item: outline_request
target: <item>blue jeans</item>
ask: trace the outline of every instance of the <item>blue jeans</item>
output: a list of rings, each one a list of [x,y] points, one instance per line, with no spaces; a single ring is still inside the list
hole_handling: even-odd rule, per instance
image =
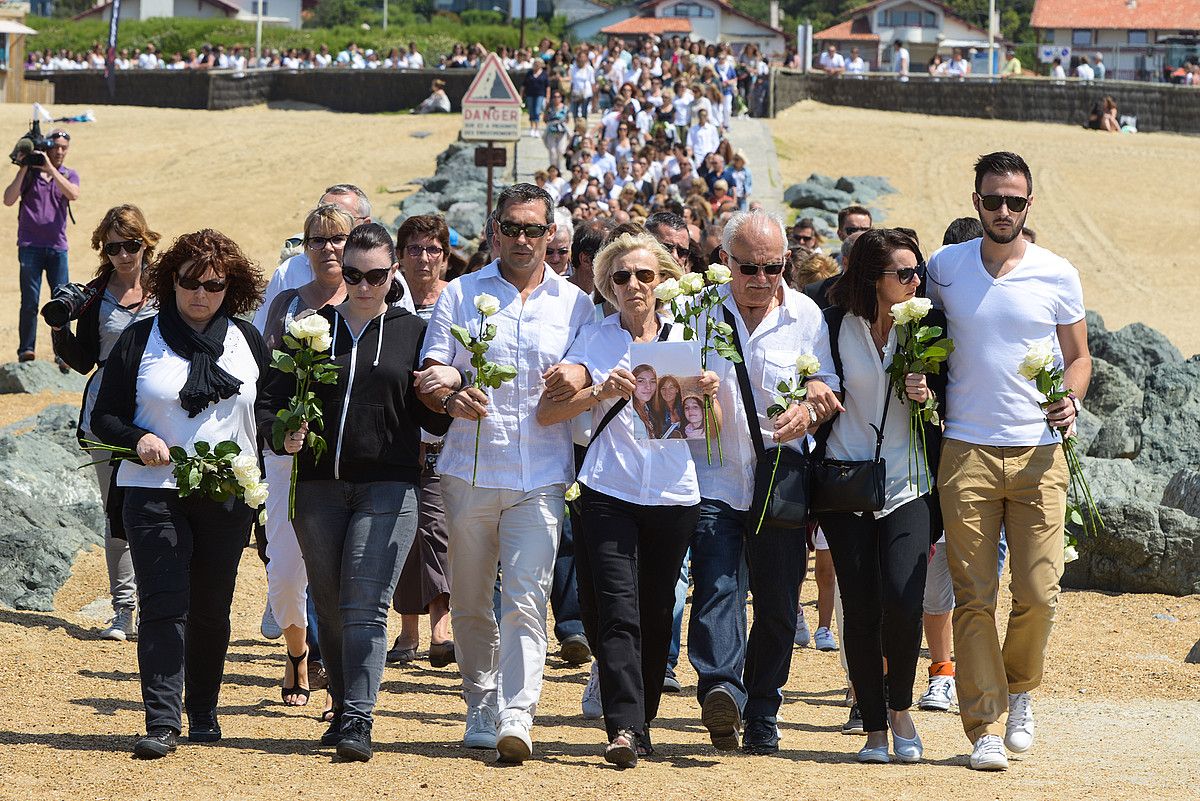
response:
[[[690,549],[685,555],[675,589],[675,596],[673,614],[672,637],[669,649],[667,669],[669,673],[673,674],[677,666],[681,647],[682,622],[687,598],[687,591],[690,583],[689,572]]]
[[[692,608],[688,631],[689,659],[698,676],[697,697],[701,704],[710,689],[723,685],[732,695],[740,707],[745,705],[746,691],[742,675],[746,655],[747,619],[745,606],[748,582],[742,547],[745,512],[736,511],[721,501],[701,499],[699,520],[691,545],[691,571],[693,587]]]
[[[387,616],[402,567],[415,538],[417,521],[417,490],[414,484],[402,482],[355,483],[337,480],[305,481],[297,494],[294,526],[308,572],[309,591],[316,607],[320,642],[334,707],[343,711],[343,719],[371,720],[383,673],[387,642]]]
[[[572,118],[577,119],[582,118],[586,120],[590,112],[592,102],[592,98],[585,98],[578,100],[572,100],[570,106],[570,111]]]
[[[550,595],[550,601],[555,620],[554,633],[559,643],[571,636],[579,635],[584,633],[577,587],[575,549],[572,527],[572,516],[570,513],[564,517],[563,527],[555,560],[553,582]]]
[[[35,347],[42,276],[44,272],[52,292],[69,281],[67,251],[44,247],[18,246],[21,301],[19,316],[19,335],[18,354],[34,351]]]
[[[526,105],[528,112],[530,121],[532,125],[539,125],[541,122],[542,114],[545,106],[546,98],[543,94],[538,96],[528,96],[526,99]]]

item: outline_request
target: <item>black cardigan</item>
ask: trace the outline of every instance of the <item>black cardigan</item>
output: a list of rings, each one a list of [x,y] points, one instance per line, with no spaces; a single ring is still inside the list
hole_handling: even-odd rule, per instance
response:
[[[316,432],[324,438],[328,451],[315,463],[310,447],[300,451],[299,481],[339,479],[352,482],[395,481],[418,483],[420,472],[420,428],[439,436],[448,430],[451,417],[431,411],[417,398],[412,381],[412,372],[420,368],[420,355],[426,327],[424,321],[401,307],[390,307],[382,317],[369,321],[359,337],[356,348],[345,320],[330,306],[316,312],[328,321],[337,338],[330,360],[339,367],[335,384],[316,384],[313,391],[322,404],[323,427]],[[273,418],[276,412],[287,407],[296,387],[295,376],[274,370],[259,401],[260,417]],[[262,430],[272,448],[270,426]]]

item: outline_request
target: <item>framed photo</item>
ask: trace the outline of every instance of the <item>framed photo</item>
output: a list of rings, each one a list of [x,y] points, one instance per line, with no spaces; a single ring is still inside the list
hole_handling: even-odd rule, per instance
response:
[[[637,385],[629,405],[636,417],[635,437],[654,440],[671,440],[704,439],[704,399],[699,389],[700,375],[700,343],[696,341],[683,342],[663,342],[635,343],[630,346],[630,366]],[[710,420],[710,427],[720,425],[720,413],[714,402],[715,420]]]

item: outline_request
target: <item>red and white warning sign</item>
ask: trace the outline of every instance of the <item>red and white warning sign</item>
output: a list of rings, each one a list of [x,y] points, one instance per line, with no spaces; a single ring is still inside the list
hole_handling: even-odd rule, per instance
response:
[[[517,141],[520,137],[521,100],[518,91],[504,69],[498,55],[490,52],[461,101],[463,117],[462,139],[466,140],[483,141]]]

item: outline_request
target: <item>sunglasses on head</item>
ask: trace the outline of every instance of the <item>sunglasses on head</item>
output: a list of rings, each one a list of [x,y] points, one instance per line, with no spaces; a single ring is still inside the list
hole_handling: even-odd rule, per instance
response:
[[[180,288],[190,291],[196,291],[202,287],[210,294],[216,294],[224,291],[227,285],[226,281],[219,279],[213,279],[202,282],[195,278],[186,276],[176,276],[176,281]]]
[[[527,239],[537,239],[542,237],[546,234],[550,227],[549,225],[539,224],[521,224],[513,222],[501,221],[499,225],[500,232],[505,236],[509,238],[517,238],[523,233]]]
[[[328,244],[338,247],[344,246],[348,238],[346,234],[340,234],[329,237],[315,236],[306,238],[306,244],[308,248],[316,250],[322,250]]]
[[[139,239],[131,239],[122,241],[110,242],[103,245],[103,250],[105,254],[111,257],[116,255],[123,249],[126,253],[133,254],[143,247],[143,240]]]
[[[642,268],[632,272],[627,270],[616,271],[612,274],[611,278],[614,285],[621,286],[628,284],[633,276],[637,277],[639,283],[644,284],[652,283],[657,278],[657,272],[651,269]]]
[[[421,256],[422,253],[426,253],[432,258],[436,259],[441,257],[445,251],[441,246],[437,245],[426,246],[414,245],[409,245],[405,247],[405,253],[410,257],[416,258]]]
[[[288,248],[293,248],[301,246],[305,241],[302,236],[296,236],[285,239],[284,245]]]
[[[781,274],[784,268],[784,262],[779,262],[766,264],[746,263],[738,262],[738,268],[743,275],[750,276],[754,276],[760,271],[767,275],[777,275]]]
[[[902,285],[909,285],[921,272],[919,268],[911,268],[906,267],[892,270],[883,270],[882,274],[894,274]]]
[[[343,265],[342,272],[342,276],[345,283],[349,285],[357,285],[365,279],[369,285],[377,287],[382,285],[389,277],[390,268],[378,268],[364,272],[347,265]]]
[[[1021,196],[1011,196],[990,194],[980,196],[981,205],[988,211],[998,211],[1002,205],[1006,205],[1009,211],[1016,213],[1022,212],[1028,204],[1029,198]]]

